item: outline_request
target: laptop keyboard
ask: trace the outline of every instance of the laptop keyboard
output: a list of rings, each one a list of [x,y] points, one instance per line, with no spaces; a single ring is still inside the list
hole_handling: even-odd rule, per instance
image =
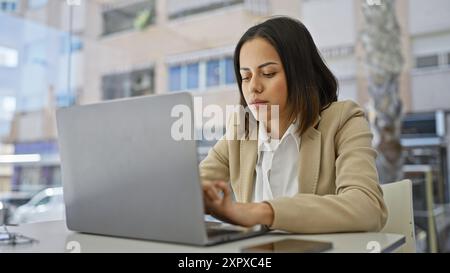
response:
[[[206,226],[207,236],[210,240],[218,240],[222,241],[233,240],[239,238],[245,238],[254,236],[261,233],[259,230],[250,228],[245,228],[231,225],[220,222],[212,221],[205,221]]]
[[[240,231],[234,230],[218,229],[207,229],[207,233],[208,237],[220,236],[225,235],[230,235],[242,233],[244,232]]]

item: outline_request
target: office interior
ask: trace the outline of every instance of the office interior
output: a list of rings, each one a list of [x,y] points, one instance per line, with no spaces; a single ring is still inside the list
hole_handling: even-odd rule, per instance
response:
[[[215,104],[222,107],[239,103],[239,95],[234,74],[233,59],[234,48],[241,35],[251,26],[273,15],[284,15],[299,19],[308,27],[324,59],[339,81],[339,100],[355,100],[366,110],[369,118],[374,99],[369,91],[366,47],[362,39],[368,28],[365,11],[367,5],[375,7],[388,0],[104,0],[0,0],[0,225],[27,225],[47,221],[64,220],[65,214],[55,113],[56,109],[125,98],[185,91],[203,99],[203,105]],[[396,170],[399,175],[394,181],[381,181],[382,185],[408,178],[412,181],[412,196],[415,245],[417,253],[444,253],[450,250],[450,2],[446,0],[394,0],[394,18],[398,23],[397,35],[402,62],[398,75],[398,95],[402,104],[401,115],[397,115],[398,122],[401,163]],[[198,160],[203,159],[216,141],[198,140]]]

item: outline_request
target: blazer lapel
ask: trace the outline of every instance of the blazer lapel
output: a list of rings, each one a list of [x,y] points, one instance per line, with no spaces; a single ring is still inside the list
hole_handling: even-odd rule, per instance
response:
[[[301,193],[311,193],[315,194],[317,189],[317,184],[319,176],[320,166],[321,144],[321,132],[316,129],[315,128],[320,119],[320,116],[316,121],[313,126],[306,130],[302,136],[299,155],[299,188]]]
[[[237,196],[241,202],[247,203],[251,201],[253,191],[257,156],[257,140],[247,140],[241,142],[240,151],[240,162],[241,160],[240,168],[240,180],[237,184],[238,191]]]
[[[313,124],[302,136],[299,155],[299,184],[300,192],[305,193],[316,193],[320,167],[321,143],[321,132],[315,129],[320,120],[320,115]],[[233,189],[239,202],[251,202],[254,185],[255,171],[257,156],[257,140],[241,140],[240,151],[240,175],[238,180],[233,182]]]

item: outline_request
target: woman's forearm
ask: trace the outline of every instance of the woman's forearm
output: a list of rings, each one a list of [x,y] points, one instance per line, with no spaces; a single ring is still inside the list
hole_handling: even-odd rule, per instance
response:
[[[253,217],[253,221],[257,224],[263,224],[261,225],[271,226],[273,222],[274,216],[274,212],[270,204],[266,203],[267,202],[264,202],[260,203],[248,203],[249,208],[248,215]]]

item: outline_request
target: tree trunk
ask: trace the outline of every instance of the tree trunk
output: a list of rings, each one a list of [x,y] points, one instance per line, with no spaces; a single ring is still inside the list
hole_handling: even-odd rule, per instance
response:
[[[400,140],[402,113],[402,104],[399,94],[399,76],[401,72],[403,64],[403,59],[401,51],[400,32],[400,28],[396,17],[394,0],[380,0],[376,1],[363,1],[363,12],[365,20],[365,26],[361,35],[361,39],[365,50],[365,63],[368,75],[368,90],[370,95],[369,112],[369,119],[374,137],[374,147],[378,150],[377,166],[381,183],[393,182],[402,179],[403,175],[402,167],[403,163],[402,148]]]

